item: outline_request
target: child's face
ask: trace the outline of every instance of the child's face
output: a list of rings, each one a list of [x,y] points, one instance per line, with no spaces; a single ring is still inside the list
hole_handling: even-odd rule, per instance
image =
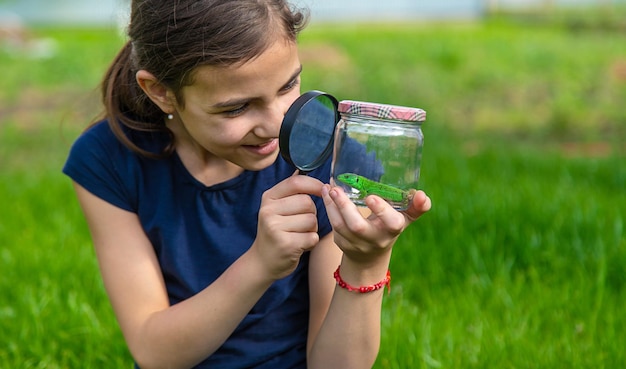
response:
[[[300,78],[301,66],[295,43],[279,39],[268,49],[256,58],[242,65],[227,67],[203,66],[196,70],[192,85],[183,88],[185,106],[178,109],[179,121],[175,121],[170,124],[180,124],[179,129],[173,129],[177,144],[191,144],[194,150],[208,160],[226,160],[248,170],[261,170],[272,164],[276,159],[279,151],[278,138],[281,122],[288,108],[300,94]]]

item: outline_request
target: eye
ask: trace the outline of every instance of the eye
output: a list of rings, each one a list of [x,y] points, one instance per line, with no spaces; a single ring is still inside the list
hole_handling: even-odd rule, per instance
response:
[[[300,78],[298,77],[296,77],[287,84],[281,89],[281,92],[287,92],[298,86],[300,82]]]
[[[241,114],[246,111],[249,106],[248,102],[247,104],[243,104],[235,108],[221,112],[226,116],[231,117],[237,116]]]

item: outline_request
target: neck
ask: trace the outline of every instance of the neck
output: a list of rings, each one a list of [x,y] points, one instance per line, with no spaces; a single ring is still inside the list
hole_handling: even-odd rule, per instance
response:
[[[176,152],[188,172],[196,179],[207,186],[218,184],[234,178],[242,173],[244,169],[237,165],[231,162],[216,156],[198,144],[188,133],[181,124],[174,121],[176,119],[167,122],[167,126],[174,134],[174,143]]]

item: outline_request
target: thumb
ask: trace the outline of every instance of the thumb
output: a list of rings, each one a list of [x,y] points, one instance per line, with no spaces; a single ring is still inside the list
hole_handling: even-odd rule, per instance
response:
[[[423,191],[419,190],[420,191],[416,191],[413,197],[408,209],[403,212],[408,217],[411,222],[417,219],[422,215],[430,210],[432,205],[431,200]]]
[[[405,216],[392,207],[388,202],[375,195],[370,195],[365,200],[368,207],[372,213],[369,218],[372,220],[376,218],[383,223],[388,232],[395,234],[400,233],[405,228],[407,224]]]

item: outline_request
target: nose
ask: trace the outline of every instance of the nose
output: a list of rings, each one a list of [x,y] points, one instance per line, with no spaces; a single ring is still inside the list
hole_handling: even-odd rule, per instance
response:
[[[278,137],[283,119],[290,106],[293,101],[287,98],[279,98],[274,99],[270,104],[268,104],[264,110],[264,114],[260,117],[261,121],[256,125],[255,134],[260,137]]]

